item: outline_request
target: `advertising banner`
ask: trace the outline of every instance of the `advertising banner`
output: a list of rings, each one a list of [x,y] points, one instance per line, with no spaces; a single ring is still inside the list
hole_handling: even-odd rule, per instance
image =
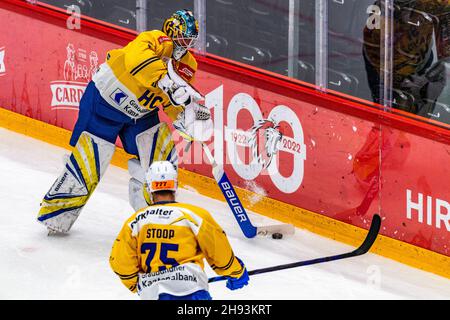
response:
[[[254,192],[254,203],[268,197],[347,223],[368,229],[373,214],[380,213],[383,220],[381,234],[449,256],[450,238],[450,146],[410,132],[405,132],[359,117],[321,106],[308,100],[285,94],[286,88],[275,89],[265,86],[256,78],[250,81],[231,71],[212,66],[203,61],[196,76],[196,86],[205,96],[205,104],[212,112],[214,123],[214,134],[207,143],[217,162],[223,165],[232,182],[237,186]],[[78,105],[88,82],[104,60],[107,51],[125,45],[128,41],[114,38],[107,34],[103,37],[81,30],[70,30],[63,25],[22,13],[15,13],[0,5],[0,29],[9,31],[0,33],[0,107],[67,129],[72,130],[78,115]],[[181,167],[211,177],[211,167],[203,157],[200,144],[194,144],[188,152],[180,137],[175,135],[181,160]],[[161,113],[161,120],[168,119]]]

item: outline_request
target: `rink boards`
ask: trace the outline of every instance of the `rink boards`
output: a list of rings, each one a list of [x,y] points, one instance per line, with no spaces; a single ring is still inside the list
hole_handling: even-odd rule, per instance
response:
[[[217,162],[223,163],[230,179],[237,186],[244,205],[251,210],[352,245],[358,244],[363,237],[374,213],[380,213],[383,219],[381,234],[373,252],[450,278],[450,187],[450,169],[448,165],[450,158],[450,130],[397,114],[387,114],[375,106],[365,106],[354,98],[321,93],[311,86],[212,56],[196,55],[200,64],[195,85],[206,95],[206,105],[212,109],[216,131],[208,142]],[[101,26],[94,20],[82,20],[82,30],[67,30],[65,23],[66,14],[9,0],[0,4],[0,25],[10,30],[0,38],[0,86],[1,126],[67,148],[70,134],[77,117],[79,100],[92,74],[104,59],[107,50],[125,45],[135,35],[109,26]],[[175,136],[182,163],[181,182],[210,197],[223,199],[211,176],[211,168],[203,158],[199,145],[195,146],[186,154],[181,137]],[[251,127],[259,120],[266,120],[271,126],[278,126],[283,136],[270,162],[265,154],[262,125],[256,136]],[[112,163],[124,168],[129,156],[119,148]],[[28,30],[42,30],[38,35]]]

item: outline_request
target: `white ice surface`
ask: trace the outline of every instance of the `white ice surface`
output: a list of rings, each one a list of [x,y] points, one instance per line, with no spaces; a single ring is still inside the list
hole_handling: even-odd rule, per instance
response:
[[[124,170],[113,166],[109,167],[102,181],[69,234],[64,236],[48,236],[44,227],[35,221],[40,201],[62,169],[62,158],[68,151],[16,133],[0,128],[0,299],[139,299],[124,287],[109,267],[108,260],[111,246],[125,219],[133,213],[128,203],[128,173]],[[253,276],[249,285],[241,290],[229,291],[223,282],[210,284],[210,292],[215,299],[249,299],[253,300],[300,299],[450,299],[450,280],[400,264],[394,261],[369,253],[361,257]],[[297,228],[295,235],[279,240],[269,238],[245,239],[224,202],[198,195],[192,187],[178,192],[179,202],[188,202],[203,206],[210,211],[226,231],[237,255],[243,259],[249,270],[350,251],[351,247]],[[273,222],[262,216],[251,214],[254,225]],[[213,271],[207,267],[207,275],[214,276]]]

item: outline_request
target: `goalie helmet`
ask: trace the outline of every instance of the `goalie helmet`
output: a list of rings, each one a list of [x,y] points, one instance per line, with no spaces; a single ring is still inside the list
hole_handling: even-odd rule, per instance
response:
[[[199,27],[198,22],[193,15],[191,11],[185,9],[176,11],[170,18],[166,19],[163,25],[162,31],[173,40],[174,45],[173,56],[178,61],[185,53],[188,49],[193,47],[198,39]]]
[[[146,172],[146,179],[148,191],[152,193],[160,191],[171,191],[175,192],[177,189],[177,170],[171,162],[167,161],[154,161]]]

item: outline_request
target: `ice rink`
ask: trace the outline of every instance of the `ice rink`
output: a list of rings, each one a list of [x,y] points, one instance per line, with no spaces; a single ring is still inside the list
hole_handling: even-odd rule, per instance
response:
[[[62,236],[48,236],[45,228],[36,221],[40,201],[61,171],[63,166],[62,158],[68,151],[22,135],[0,128],[0,215],[0,299],[139,299],[123,286],[118,277],[110,270],[108,262],[111,246],[123,223],[134,212],[128,203],[128,171],[110,165],[103,179],[69,234]],[[241,290],[229,291],[223,282],[210,284],[210,291],[214,299],[286,300],[297,299],[450,299],[450,280],[419,270],[370,253],[363,256],[339,261],[252,276],[248,286]],[[351,251],[352,247],[316,235],[304,230],[296,229],[296,235],[279,240],[269,238],[245,239],[224,202],[199,195],[193,188],[178,190],[178,202],[188,202],[202,206],[209,210],[226,231],[236,254],[245,262],[249,270]],[[271,222],[267,218],[251,213],[251,217],[255,225]],[[207,267],[207,273],[213,277],[213,271]]]

